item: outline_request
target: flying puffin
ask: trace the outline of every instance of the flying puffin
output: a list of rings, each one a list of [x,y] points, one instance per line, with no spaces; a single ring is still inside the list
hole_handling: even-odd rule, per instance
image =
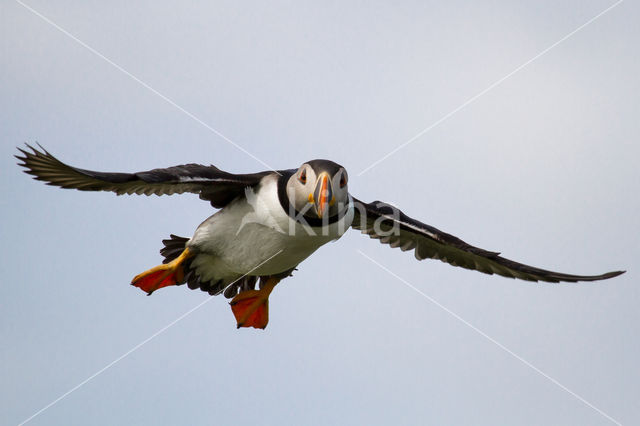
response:
[[[355,228],[375,239],[404,251],[413,250],[417,260],[432,258],[471,270],[530,281],[561,282],[594,281],[612,278],[625,272],[617,271],[591,276],[573,275],[545,270],[503,258],[497,253],[472,246],[458,238],[409,217],[392,205],[378,201],[366,204],[348,193],[348,177],[346,169],[332,161],[319,159],[306,162],[296,169],[240,174],[225,172],[212,165],[189,164],[134,173],[114,173],[91,171],[73,167],[61,162],[43,148],[39,150],[27,144],[31,152],[18,148],[22,155],[16,155],[25,172],[50,185],[87,191],[110,191],[119,194],[169,195],[188,192],[197,194],[219,210],[197,227],[193,236],[188,238],[171,235],[160,251],[164,262],[134,277],[131,284],[150,294],[166,286],[186,284],[191,289],[200,289],[212,295],[222,294],[229,299],[238,327],[265,328],[268,322],[268,297],[280,280],[291,275],[298,265],[323,245],[339,238],[350,228]]]

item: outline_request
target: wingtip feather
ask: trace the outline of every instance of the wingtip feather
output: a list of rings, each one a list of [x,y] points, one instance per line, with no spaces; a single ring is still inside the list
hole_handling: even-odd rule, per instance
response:
[[[616,277],[625,273],[626,273],[626,270],[621,270],[619,271],[614,271],[603,274],[603,279],[607,279]]]

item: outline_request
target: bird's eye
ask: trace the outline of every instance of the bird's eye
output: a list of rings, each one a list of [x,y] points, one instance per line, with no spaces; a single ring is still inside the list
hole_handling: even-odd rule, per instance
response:
[[[343,188],[345,187],[347,183],[347,179],[344,173],[341,177],[340,182],[340,187]]]
[[[299,177],[299,181],[304,184],[306,183],[306,170],[304,170],[300,173]]]

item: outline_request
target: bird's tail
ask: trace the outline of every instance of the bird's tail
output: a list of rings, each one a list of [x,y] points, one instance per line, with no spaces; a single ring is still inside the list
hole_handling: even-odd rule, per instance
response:
[[[189,238],[182,237],[171,234],[169,239],[162,240],[164,247],[160,250],[160,254],[164,257],[163,263],[165,264],[170,262],[177,258],[184,250],[189,239]]]
[[[200,277],[196,272],[195,268],[191,268],[192,256],[183,262],[182,266],[183,274],[181,279],[174,284],[181,285],[186,283],[190,289],[200,289],[212,295],[220,294],[225,288],[226,284],[223,280],[214,278],[208,281],[203,282]],[[162,240],[164,247],[160,250],[160,254],[164,257],[163,264],[169,264],[179,258],[185,251],[189,238],[182,237],[171,234],[169,239]]]

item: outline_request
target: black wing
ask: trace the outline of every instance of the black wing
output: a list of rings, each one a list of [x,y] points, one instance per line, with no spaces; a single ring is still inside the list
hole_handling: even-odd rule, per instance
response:
[[[399,247],[404,251],[414,249],[416,259],[421,260],[427,258],[439,259],[452,265],[474,270],[489,274],[496,274],[506,277],[532,281],[560,282],[595,281],[615,277],[626,271],[609,272],[601,275],[589,276],[573,275],[550,271],[519,263],[502,257],[496,252],[487,251],[470,245],[458,238],[409,217],[396,208],[388,204],[378,201],[368,204],[353,198],[356,212],[352,227],[360,230],[369,236],[393,247]]]
[[[126,194],[163,195],[180,194],[186,192],[199,194],[201,199],[210,201],[214,207],[221,208],[237,197],[243,195],[245,188],[257,185],[264,176],[276,172],[268,171],[250,174],[234,174],[223,171],[214,166],[207,166],[196,164],[189,164],[134,173],[115,173],[91,171],[72,167],[60,161],[41,147],[42,152],[28,145],[32,152],[18,148],[24,156],[15,155],[22,163],[18,165],[26,168],[25,172],[34,176],[34,179],[45,181],[50,185],[87,191],[110,191],[120,195]]]

